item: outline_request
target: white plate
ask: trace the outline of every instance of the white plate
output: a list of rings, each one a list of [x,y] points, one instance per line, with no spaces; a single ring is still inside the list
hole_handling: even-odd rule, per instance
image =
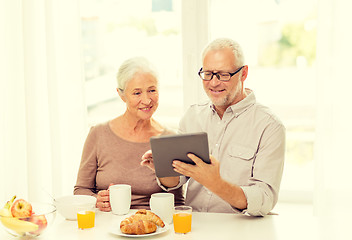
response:
[[[139,235],[135,235],[125,234],[121,232],[120,228],[120,224],[116,225],[113,225],[110,230],[110,233],[116,235],[121,236],[134,238],[143,237],[147,237],[160,234],[169,230],[169,225],[167,224],[162,228],[158,226],[156,232],[152,233]]]

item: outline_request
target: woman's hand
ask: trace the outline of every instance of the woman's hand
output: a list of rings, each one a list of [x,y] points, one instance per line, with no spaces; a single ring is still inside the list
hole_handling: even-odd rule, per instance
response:
[[[107,212],[111,211],[111,207],[109,199],[109,190],[102,190],[98,192],[97,197],[96,206],[99,210]],[[112,185],[111,183],[110,185]]]
[[[141,160],[140,165],[145,166],[146,166],[154,172],[155,172],[155,169],[152,155],[152,151],[150,150],[148,150],[142,157],[142,162]]]
[[[139,165],[146,166],[152,170],[154,173],[155,171],[155,169],[151,150],[149,150],[142,156],[142,160]],[[178,185],[179,181],[179,177],[178,176],[176,177],[169,177],[159,178],[160,181],[162,185],[163,185],[170,188],[170,187],[174,187]]]

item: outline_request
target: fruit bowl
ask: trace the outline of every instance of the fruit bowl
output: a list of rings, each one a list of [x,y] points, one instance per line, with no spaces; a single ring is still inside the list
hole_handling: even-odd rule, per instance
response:
[[[55,205],[59,213],[68,220],[77,220],[77,212],[84,210],[93,210],[95,209],[96,199],[94,196],[82,195],[66,195],[68,196],[63,196],[55,199]]]
[[[7,232],[14,236],[20,237],[27,236],[33,237],[38,236],[42,234],[48,229],[53,222],[55,218],[56,214],[56,208],[54,205],[47,203],[31,203],[33,212],[31,216],[27,217],[22,217],[4,216],[0,214],[0,220],[1,224]]]

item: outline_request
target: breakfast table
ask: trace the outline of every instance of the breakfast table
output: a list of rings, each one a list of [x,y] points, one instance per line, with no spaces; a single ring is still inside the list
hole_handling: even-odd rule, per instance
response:
[[[173,224],[167,225],[168,230],[154,235],[140,237],[143,239],[172,239],[201,240],[216,239],[216,240],[239,239],[258,239],[262,240],[293,239],[297,240],[308,239],[329,239],[322,236],[323,232],[318,219],[311,214],[306,214],[305,216],[288,214],[270,215],[263,217],[254,217],[236,214],[220,213],[193,212],[192,219],[192,229],[190,233],[184,234],[174,234]],[[78,228],[77,221],[67,220],[57,213],[55,220],[48,230],[40,236],[34,238],[40,240],[46,239],[53,240],[65,239],[66,240],[98,240],[102,239],[105,240],[128,239],[139,238],[135,235],[127,237],[116,234],[116,230],[119,228],[119,224],[127,215],[120,216],[112,214],[111,212],[102,212],[96,209],[95,227],[82,230]],[[2,229],[0,232],[0,239],[16,239]],[[133,214],[136,210],[130,210],[129,214]]]

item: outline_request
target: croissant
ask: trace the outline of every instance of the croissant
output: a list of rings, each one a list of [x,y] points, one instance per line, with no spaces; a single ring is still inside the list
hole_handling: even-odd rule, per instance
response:
[[[139,210],[133,215],[123,220],[120,224],[120,231],[126,234],[135,234],[139,235],[142,234],[146,234],[155,232],[157,228],[157,225],[161,227],[165,226],[164,222],[160,219],[160,217],[148,210],[143,209]]]
[[[165,225],[164,223],[159,216],[152,212],[148,210],[142,209],[138,210],[134,215],[135,219],[146,220],[153,222],[157,225],[161,227],[164,227]]]
[[[133,234],[138,235],[151,233],[155,232],[157,228],[156,224],[150,221],[137,220],[129,224],[121,225],[120,226],[121,232],[125,233],[126,234]]]

